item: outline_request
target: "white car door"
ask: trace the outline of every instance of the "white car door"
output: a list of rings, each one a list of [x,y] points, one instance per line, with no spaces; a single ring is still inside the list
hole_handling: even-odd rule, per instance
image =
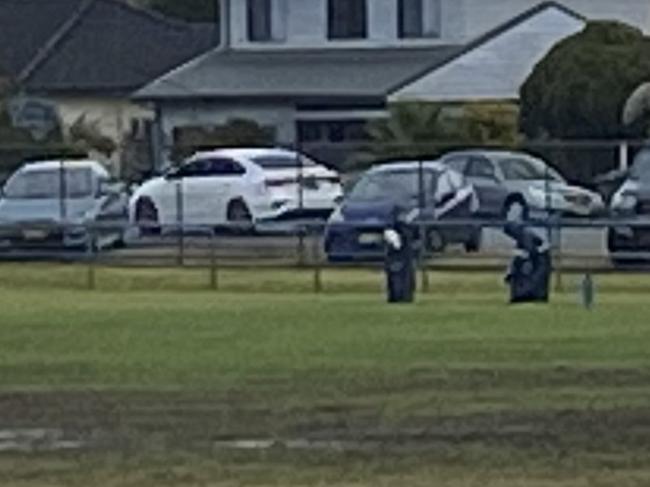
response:
[[[227,222],[227,213],[229,202],[242,197],[242,187],[245,170],[238,162],[226,157],[214,157],[206,161],[205,176],[196,180],[196,192],[200,195],[202,203],[199,217],[202,224],[209,225],[221,224]]]
[[[205,177],[206,171],[206,160],[194,160],[181,167],[174,175],[170,181],[174,187],[168,188],[168,193],[173,201],[170,201],[170,210],[173,205],[174,220],[179,221],[178,215],[180,211],[182,216],[181,220],[184,225],[196,225],[201,223],[202,201],[200,190],[201,188],[201,180]]]

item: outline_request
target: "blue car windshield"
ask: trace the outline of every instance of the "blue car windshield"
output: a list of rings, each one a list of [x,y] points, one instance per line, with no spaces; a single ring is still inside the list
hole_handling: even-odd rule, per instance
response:
[[[398,170],[372,173],[365,176],[358,182],[350,194],[349,199],[353,201],[368,201],[391,198],[397,200],[413,199],[417,197],[420,190],[420,176],[418,170],[407,170],[397,171]],[[431,173],[428,173],[426,178],[431,184]],[[424,188],[427,184],[423,182]]]
[[[9,179],[4,189],[4,197],[8,199],[59,199],[63,193],[70,199],[85,198],[92,195],[92,175],[90,170],[82,168],[64,170],[65,177],[61,179],[61,172],[57,170],[35,170],[18,173]]]

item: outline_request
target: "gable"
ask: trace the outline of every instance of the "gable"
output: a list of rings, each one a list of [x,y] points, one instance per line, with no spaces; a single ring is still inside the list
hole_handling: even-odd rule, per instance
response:
[[[36,1],[14,0],[1,0],[0,5],[0,64],[12,78],[18,78],[21,72],[38,53],[41,48],[64,26],[66,22],[80,6],[80,0]]]
[[[138,88],[208,49],[212,44],[214,27],[189,24],[153,15],[113,1],[95,1],[88,11],[25,81],[28,88],[34,91],[105,90],[127,93]]]
[[[552,5],[519,22],[504,29],[499,27],[492,34],[488,34],[485,41],[473,44],[461,54],[406,85],[398,88],[389,97],[389,102],[421,101],[426,102],[442,102],[504,100],[517,100],[519,96],[519,89],[537,64],[557,42],[582,30],[586,24],[586,21],[561,8]]]
[[[125,94],[137,89],[179,65],[209,49],[215,42],[215,26],[210,24],[191,24],[139,8],[133,7],[122,1],[111,0],[0,0],[0,63],[21,86],[31,92],[42,93],[80,91],[97,91]]]

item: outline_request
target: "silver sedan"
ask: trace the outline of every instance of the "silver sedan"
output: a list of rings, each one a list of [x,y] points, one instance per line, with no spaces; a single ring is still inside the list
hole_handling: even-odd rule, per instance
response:
[[[442,159],[443,163],[463,174],[474,186],[479,198],[479,215],[490,218],[503,218],[507,220],[519,220],[534,216],[555,213],[571,216],[593,216],[605,211],[604,201],[600,195],[587,189],[570,184],[554,169],[542,160],[522,152],[487,150],[470,150],[447,153]]]

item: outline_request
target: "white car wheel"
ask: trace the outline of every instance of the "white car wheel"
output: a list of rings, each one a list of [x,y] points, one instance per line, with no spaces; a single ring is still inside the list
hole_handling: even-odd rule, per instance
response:
[[[242,200],[234,200],[228,205],[227,215],[228,223],[232,225],[232,229],[236,232],[247,232],[251,230],[253,226],[252,224],[253,220],[252,216],[248,207]]]

